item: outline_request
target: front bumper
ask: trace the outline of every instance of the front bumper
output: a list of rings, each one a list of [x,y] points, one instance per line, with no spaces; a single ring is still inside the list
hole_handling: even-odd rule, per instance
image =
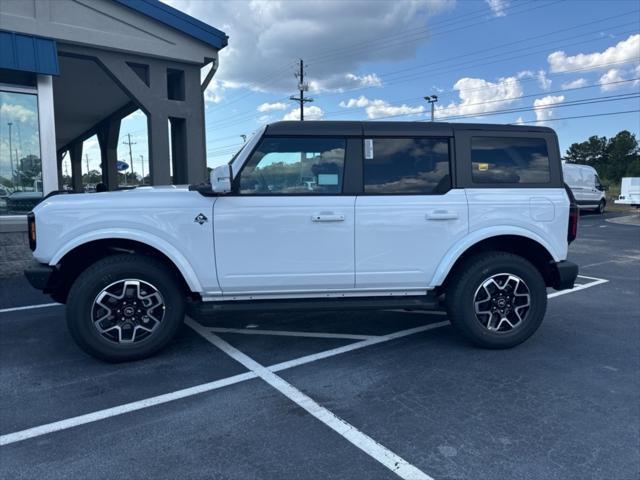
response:
[[[578,275],[579,269],[578,265],[572,262],[566,261],[562,261],[552,264],[554,271],[554,275],[552,287],[557,290],[564,290],[573,288],[576,279]]]
[[[33,287],[46,293],[50,292],[54,286],[56,269],[46,264],[35,263],[25,270],[24,273],[28,281]]]

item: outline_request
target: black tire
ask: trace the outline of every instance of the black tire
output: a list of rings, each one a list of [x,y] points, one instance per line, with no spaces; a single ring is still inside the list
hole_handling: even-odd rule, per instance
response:
[[[542,321],[546,312],[547,298],[545,282],[540,273],[529,261],[517,255],[504,252],[487,252],[470,258],[454,272],[445,296],[447,310],[452,324],[462,335],[473,343],[482,347],[495,349],[510,348],[523,342],[536,332]],[[476,295],[485,281],[495,275],[504,273],[518,276],[528,288],[530,307],[516,327],[506,331],[492,331],[480,321],[489,317],[485,315],[476,316],[475,307]]]
[[[599,203],[597,208],[596,208],[595,212],[599,214],[604,214],[606,205],[606,202],[603,198]]]
[[[72,285],[67,299],[66,318],[69,331],[76,343],[87,353],[99,359],[109,362],[120,362],[138,360],[151,356],[167,345],[174,337],[184,322],[185,292],[171,270],[165,265],[154,258],[135,254],[118,254],[101,259],[82,272]],[[164,303],[163,316],[151,333],[142,332],[146,337],[131,343],[117,343],[104,337],[94,325],[92,319],[92,309],[97,295],[108,286],[125,279],[134,279],[146,282],[155,288],[160,294]]]

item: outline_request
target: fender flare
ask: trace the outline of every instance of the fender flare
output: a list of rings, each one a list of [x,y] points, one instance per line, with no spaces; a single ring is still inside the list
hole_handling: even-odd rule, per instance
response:
[[[169,258],[169,259],[180,272],[191,291],[196,292],[202,292],[202,287],[193,268],[184,256],[180,253],[178,249],[165,240],[155,235],[145,232],[128,229],[102,229],[80,235],[67,242],[60,248],[56,252],[54,256],[50,259],[49,265],[54,266],[58,264],[67,253],[80,246],[90,242],[99,240],[118,239],[132,240],[144,244],[161,252]]]
[[[469,249],[481,241],[496,237],[507,235],[524,237],[541,245],[556,262],[561,259],[554,254],[554,250],[548,242],[539,235],[532,231],[521,227],[511,226],[495,226],[482,229],[472,232],[459,241],[450,248],[443,257],[436,269],[429,288],[434,288],[442,284],[453,267],[460,257]]]

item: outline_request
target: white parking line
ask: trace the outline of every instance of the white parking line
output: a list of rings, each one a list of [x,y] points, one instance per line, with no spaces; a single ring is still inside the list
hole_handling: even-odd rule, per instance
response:
[[[257,377],[252,371],[215,381],[157,396],[82,415],[0,436],[0,446],[7,445],[54,432],[63,430],[142,409],[162,404],[210,391],[245,381]]]
[[[214,345],[255,374],[307,412],[397,475],[401,478],[407,480],[433,480],[432,478],[411,464],[324,407],[267,368],[232,346],[210,331],[196,322],[188,319],[187,324]]]
[[[217,328],[208,328],[211,332],[222,333],[246,334],[283,336],[319,338],[338,339],[367,340],[365,339],[375,338],[375,336],[367,335],[342,334],[334,333],[308,332],[291,331],[271,330],[249,329]]]
[[[559,296],[577,292],[582,290],[608,282],[609,281],[605,279],[601,279],[593,277],[588,277],[580,275],[579,277],[593,280],[592,282],[584,284],[576,284],[573,289],[563,290],[554,292],[547,294],[548,298],[554,298]]]
[[[51,307],[56,306],[62,305],[64,304],[56,303],[48,303],[44,304],[40,304],[32,305],[25,306],[0,309],[0,313],[6,313],[18,311],[35,309]]]
[[[39,436],[112,417],[206,392],[251,379],[256,377],[256,373],[249,372],[242,374],[153,397],[82,415],[0,436],[0,446],[6,445]],[[268,367],[269,371],[276,372],[280,371],[370,346],[448,325],[449,321],[444,321],[410,329],[400,331],[385,335],[376,336],[347,345],[287,361]],[[577,286],[572,289],[547,294],[549,299],[554,297],[578,291],[608,282],[609,280],[581,275],[579,276],[593,281],[589,283]],[[17,307],[0,310],[0,313],[57,306],[62,304],[54,303]],[[186,323],[190,324],[193,320],[187,318]]]
[[[254,378],[256,374],[248,372],[242,374],[161,395],[90,413],[0,436],[0,446],[7,445],[31,438],[116,416],[210,391]],[[273,371],[280,371],[351,351],[429,330],[448,325],[448,321],[400,331],[351,344],[317,354],[303,357],[269,367]],[[186,323],[195,322],[187,317]]]

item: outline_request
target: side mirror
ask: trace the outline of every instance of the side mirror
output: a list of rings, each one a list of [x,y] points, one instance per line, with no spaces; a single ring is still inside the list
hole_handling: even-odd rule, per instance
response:
[[[230,165],[221,165],[212,170],[210,176],[211,189],[214,193],[223,194],[231,192],[231,186],[232,174]]]

